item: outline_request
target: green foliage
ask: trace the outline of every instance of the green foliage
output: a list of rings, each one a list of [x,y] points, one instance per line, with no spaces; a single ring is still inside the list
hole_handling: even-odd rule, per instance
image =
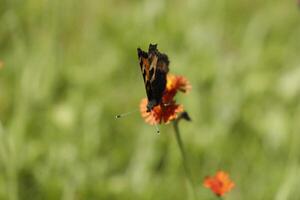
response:
[[[300,127],[300,44],[299,9],[294,1],[245,1],[222,1],[200,0],[176,1],[122,1],[118,0],[104,1],[54,0],[49,1],[29,0],[0,0],[0,58],[4,63],[4,68],[0,69],[0,199],[146,199],[186,199],[188,194],[179,150],[170,124],[161,126],[161,134],[157,136],[154,128],[145,124],[138,113],[116,121],[114,115],[136,109],[145,93],[136,53],[137,46],[146,49],[149,43],[158,43],[158,48],[169,55],[171,73],[185,75],[194,87],[189,95],[180,95],[178,101],[183,103],[193,120],[191,123],[183,122],[180,127],[197,193],[198,199],[213,199],[211,192],[201,186],[204,176],[214,174],[216,170],[222,169],[228,172],[237,187],[228,195],[227,199],[257,200],[262,199],[300,199],[299,163]]]

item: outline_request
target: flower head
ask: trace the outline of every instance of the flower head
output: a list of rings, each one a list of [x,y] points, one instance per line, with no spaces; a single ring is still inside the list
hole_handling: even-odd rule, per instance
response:
[[[170,74],[168,74],[167,77],[167,81],[166,90],[170,92],[171,91],[178,91],[178,90],[185,93],[186,92],[190,91],[191,87],[190,83],[189,82],[186,78],[182,76],[178,76]]]
[[[167,78],[166,88],[165,90],[162,98],[162,102],[158,105],[154,107],[153,108],[150,112],[147,112],[147,105],[148,101],[147,98],[142,99],[140,103],[140,112],[146,123],[153,125],[156,124],[164,123],[168,123],[173,120],[175,120],[178,116],[178,114],[184,111],[183,107],[184,106],[180,104],[176,104],[176,102],[174,98],[178,91],[186,93],[187,92],[191,89],[191,86],[188,80],[182,76],[170,75],[168,73]]]
[[[166,89],[164,93],[163,99],[163,103],[168,103],[168,102],[173,100],[178,91],[185,93],[189,92],[191,89],[191,85],[188,80],[184,77],[183,76],[179,76],[168,74],[167,76],[167,80]]]
[[[148,102],[147,98],[143,98],[140,104],[140,109],[142,117],[145,119],[145,122],[151,125],[163,123],[168,123],[173,120],[176,119],[179,113],[183,112],[183,106],[174,102],[171,103],[167,105],[158,105],[153,108],[150,112],[147,112],[147,108],[146,107]]]
[[[235,185],[233,181],[231,181],[228,174],[222,171],[218,171],[215,176],[211,177],[206,177],[203,184],[204,184],[205,187],[211,189],[213,193],[214,193],[218,196],[222,196],[226,193],[230,191]]]

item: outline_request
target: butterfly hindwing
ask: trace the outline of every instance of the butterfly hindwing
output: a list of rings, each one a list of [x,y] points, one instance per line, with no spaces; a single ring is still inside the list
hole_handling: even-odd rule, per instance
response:
[[[165,54],[159,52],[156,45],[149,44],[149,48],[147,53],[139,48],[137,50],[141,69],[144,81],[146,91],[148,100],[147,111],[150,112],[153,108],[155,106],[161,103],[162,98],[166,85],[166,77],[169,70],[168,67],[169,63],[168,56]]]

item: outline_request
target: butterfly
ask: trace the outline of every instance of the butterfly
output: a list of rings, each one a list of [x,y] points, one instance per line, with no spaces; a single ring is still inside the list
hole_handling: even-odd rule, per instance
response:
[[[147,108],[147,112],[150,112],[155,106],[159,105],[162,101],[163,94],[165,90],[167,81],[167,74],[169,71],[169,60],[167,55],[158,51],[157,44],[149,44],[148,53],[137,47],[137,52],[140,66],[143,77],[144,82],[148,101]]]

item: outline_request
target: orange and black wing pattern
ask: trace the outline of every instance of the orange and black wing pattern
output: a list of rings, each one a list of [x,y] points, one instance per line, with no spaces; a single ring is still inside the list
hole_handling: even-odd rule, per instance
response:
[[[165,90],[167,81],[167,74],[169,70],[168,65],[169,67],[169,60],[167,55],[158,51],[156,43],[155,45],[149,44],[149,48],[147,53],[139,48],[137,50],[139,61],[144,81],[146,91],[148,100],[147,108],[147,112],[150,112],[154,106],[161,104],[163,94]]]

